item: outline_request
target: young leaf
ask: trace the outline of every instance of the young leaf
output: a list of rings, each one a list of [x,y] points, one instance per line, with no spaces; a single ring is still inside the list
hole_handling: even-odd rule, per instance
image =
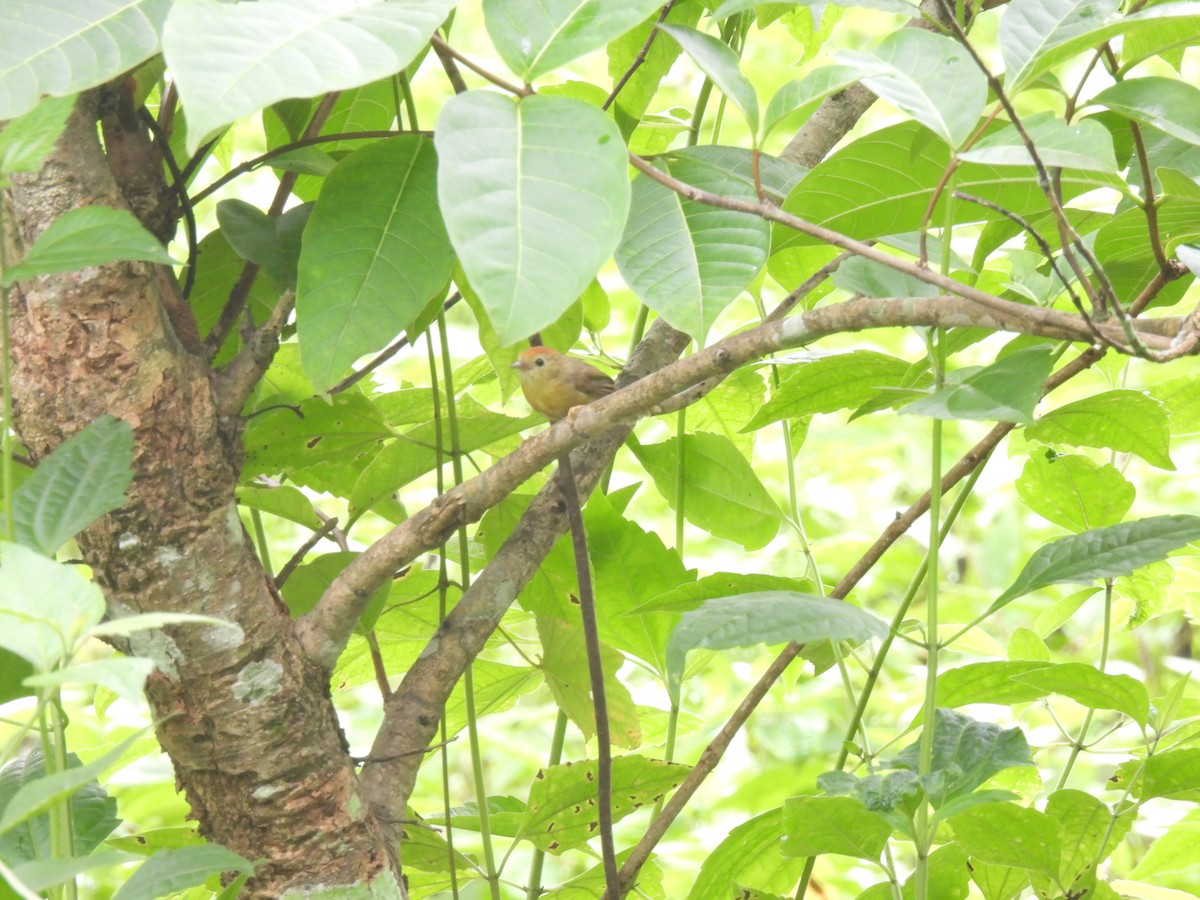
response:
[[[171,850],[161,850],[149,858],[121,887],[114,896],[114,900],[150,900],[201,885],[211,876],[226,872],[254,873],[254,864],[219,844],[203,844]]]
[[[94,0],[86,4],[57,5],[38,0],[8,0],[4,5],[4,27],[0,34],[0,120],[12,119],[35,107],[43,93],[63,96],[93,87],[131,69],[157,52],[162,23],[171,5],[170,0]]]
[[[63,130],[76,101],[75,94],[62,97],[47,97],[25,114],[6,123],[0,131],[0,180],[12,173],[37,171],[51,151]]]
[[[1150,126],[1178,139],[1194,145],[1200,144],[1200,89],[1180,80],[1156,76],[1129,79],[1116,83],[1093,97],[1090,103],[1104,106],[1141,124]]]
[[[102,515],[125,504],[125,492],[133,478],[133,437],[129,423],[106,415],[65,441],[38,465],[31,476],[18,488],[13,497],[14,532],[17,542],[52,558],[61,546]]]
[[[718,314],[748,286],[765,264],[769,243],[769,227],[757,217],[688,200],[642,173],[633,182],[631,212],[615,257],[623,278],[645,303],[675,327],[693,336],[701,345]],[[655,162],[657,168],[691,185],[717,193],[754,199],[753,187],[716,168],[687,159],[676,159],[669,163]]]
[[[989,608],[989,615],[1019,597],[1053,584],[1067,583],[1088,584],[1096,580],[1126,575],[1141,567],[1165,558],[1171,552],[1193,541],[1200,540],[1200,517],[1184,515],[1153,517],[1092,530],[1060,539],[1040,548],[1035,552],[1011,586],[997,598]]]
[[[1064,405],[1044,415],[1025,430],[1028,438],[1048,443],[1063,443],[1074,446],[1096,447],[1137,454],[1156,467],[1172,471],[1176,468],[1169,456],[1170,431],[1168,415],[1159,402],[1143,393],[1131,390],[1113,390]]]
[[[694,29],[683,26],[662,24],[657,27],[674,38],[697,65],[742,113],[746,119],[752,134],[758,134],[760,113],[756,90],[748,78],[740,71],[738,58],[732,50],[719,40]]]
[[[956,39],[909,27],[893,31],[872,52],[844,51],[833,56],[841,65],[865,71],[861,81],[880,97],[909,115],[938,135],[949,147],[958,148],[975,130],[987,96],[986,77]]]
[[[957,384],[948,385],[932,394],[921,397],[901,409],[902,414],[921,415],[939,419],[1001,421],[1028,423],[1033,422],[1033,411],[1042,396],[1043,384],[1054,364],[1048,347],[1032,347],[1013,353],[970,375]]]
[[[527,809],[519,829],[519,837],[526,839],[540,849],[557,854],[582,846],[594,835],[597,822],[596,805],[596,761],[588,760],[552,766],[539,771],[529,792]],[[642,806],[652,804],[680,783],[687,774],[689,767],[634,755],[615,757],[612,761],[613,821],[618,821]]]
[[[175,0],[163,30],[163,51],[187,113],[187,152],[192,155],[209,134],[284,98],[305,97],[356,87],[395,73],[409,65],[456,4],[454,0],[366,0],[352,5],[303,3],[275,0],[233,4],[212,0]]]
[[[1096,463],[1086,457],[1077,455],[1054,456],[1050,451],[1033,453],[1027,461],[1016,483],[1017,494],[1027,507],[1050,521],[1071,531],[1080,532],[1090,528],[1110,526],[1119,523],[1132,506],[1136,492],[1134,487],[1113,465]]]
[[[438,121],[435,139],[439,156],[439,197],[448,232],[473,288],[477,291],[500,338],[510,345],[556,320],[579,297],[618,244],[628,213],[630,196],[625,146],[613,121],[595,107],[567,98],[533,96],[514,102],[492,93],[472,91],[448,101]]]
[[[58,218],[37,238],[21,263],[10,267],[3,273],[2,282],[7,285],[35,276],[68,272],[121,260],[137,260],[172,265],[174,261],[165,248],[138,221],[129,211],[104,206],[87,206],[68,211]]]
[[[759,480],[748,460],[728,439],[719,435],[698,432],[662,442],[649,445],[631,444],[634,453],[653,479],[657,488],[673,509],[682,508],[687,520],[717,536],[740,543],[747,551],[761,549],[774,538],[778,531],[782,516],[775,501]],[[678,477],[680,467],[683,473],[682,486]],[[683,492],[682,499],[677,495],[681,487]]]
[[[593,50],[599,49],[636,25],[662,5],[660,0],[525,0],[484,0],[483,9],[485,26],[494,45],[510,69],[525,81],[529,82]]]
[[[696,610],[685,613],[671,635],[666,652],[668,692],[677,703],[687,654],[691,650],[701,648],[716,650],[790,641],[802,643],[824,639],[857,643],[887,635],[887,624],[870,613],[848,603],[812,595],[778,591],[764,591],[711,600]]]
[[[305,231],[300,257],[296,302],[297,333],[304,370],[320,392],[343,376],[358,357],[381,349],[412,322],[432,298],[443,295],[451,275],[454,257],[437,202],[437,158],[431,141],[418,135],[406,135],[365,146],[342,161],[328,178]]]
[[[825,853],[845,855],[872,861],[878,861],[892,829],[888,821],[877,813],[871,811],[856,797],[842,797],[799,796],[788,799],[784,805],[783,822],[785,834],[781,850],[786,857],[809,857]]]

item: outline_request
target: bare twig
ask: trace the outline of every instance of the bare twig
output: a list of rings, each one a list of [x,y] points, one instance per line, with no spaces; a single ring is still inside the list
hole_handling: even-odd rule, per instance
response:
[[[677,0],[670,0],[662,7],[656,22],[651,28],[644,44],[630,65],[615,84],[610,93],[600,108],[606,110],[610,107],[625,86],[645,60],[659,32],[657,25],[663,23],[666,19]]]
[[[520,97],[527,96],[533,93],[530,88],[514,84],[484,68],[456,50],[442,38],[435,34],[429,40],[436,51],[443,52],[451,58],[477,74],[494,85]]]

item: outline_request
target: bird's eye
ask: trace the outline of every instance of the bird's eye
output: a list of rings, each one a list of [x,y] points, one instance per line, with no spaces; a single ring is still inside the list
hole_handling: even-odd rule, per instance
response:
[[[536,365],[540,367],[545,365],[545,361],[543,358],[540,358],[536,359],[535,364]]]

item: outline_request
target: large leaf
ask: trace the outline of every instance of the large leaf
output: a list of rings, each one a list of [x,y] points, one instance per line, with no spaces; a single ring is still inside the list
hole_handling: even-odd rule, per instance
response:
[[[395,338],[449,282],[454,259],[437,202],[437,160],[431,141],[416,135],[377,142],[350,155],[329,176],[306,229],[300,259],[296,306],[297,328],[304,370],[318,390],[324,390],[342,376],[358,357],[380,349]]]
[[[504,343],[515,343],[555,321],[585,290],[619,242],[630,205],[625,146],[613,121],[592,106],[568,98],[533,96],[515,102],[493,93],[474,91],[454,97],[442,110],[435,136],[440,162],[438,180],[441,207],[448,232],[474,290],[479,294],[495,329]]]
[[[484,0],[483,7],[485,25],[494,45],[510,69],[526,81],[530,81],[559,67],[590,51],[600,48],[641,22],[661,5],[661,0]]]
[[[311,202],[296,206],[273,218],[252,204],[236,199],[228,199],[217,204],[217,219],[227,240],[239,257],[258,265],[280,283],[294,289],[296,285],[298,259],[301,248],[301,238],[313,208]]]
[[[740,70],[736,54],[724,43],[704,33],[685,26],[664,24],[657,26],[675,39],[696,64],[744,115],[753,134],[758,131],[760,115],[757,95],[753,84]]]
[[[103,206],[87,206],[68,211],[54,221],[34,242],[22,262],[7,269],[0,280],[6,285],[35,276],[72,271],[120,260],[138,260],[171,265],[175,262],[165,248],[138,221],[129,211]]]
[[[4,6],[4,24],[0,32],[0,120],[14,118],[33,108],[41,95],[64,96],[98,85],[138,65],[157,51],[163,19],[171,5],[171,0],[72,0],[68,3],[48,3],[43,0],[7,0]]]
[[[823,639],[857,643],[887,635],[887,624],[870,613],[848,603],[812,595],[781,591],[763,591],[706,601],[700,608],[685,613],[672,633],[667,646],[667,688],[673,700],[677,703],[687,652],[700,648],[717,650],[788,641],[804,643]]]
[[[55,667],[83,634],[102,619],[105,603],[100,589],[73,568],[56,563],[18,544],[0,543],[0,645],[28,660],[38,671],[45,672]]]
[[[1095,580],[1127,575],[1141,567],[1163,559],[1171,552],[1193,541],[1200,540],[1200,517],[1184,515],[1153,517],[1092,530],[1060,539],[1038,549],[1011,586],[999,596],[988,610],[994,612],[1014,599],[1053,584],[1068,583],[1089,584]]]
[[[783,820],[785,836],[781,851],[787,856],[808,857],[829,853],[850,856],[877,862],[893,829],[886,818],[870,810],[856,797],[799,796],[785,802]]]
[[[718,314],[752,282],[766,261],[770,230],[762,218],[688,200],[644,174],[639,174],[633,184],[632,209],[615,257],[624,279],[643,301],[675,327],[693,336],[701,345]],[[681,157],[668,164],[659,160],[655,167],[689,184],[715,193],[754,199],[754,188],[724,170]]]
[[[1124,80],[1113,85],[1092,98],[1091,103],[1102,105],[1133,120],[1158,129],[1180,140],[1193,144],[1200,144],[1200,90],[1184,81],[1156,76]]]
[[[1031,115],[1021,121],[1036,148],[1039,157],[1046,166],[1115,173],[1117,169],[1111,133],[1097,121],[1088,119],[1069,123],[1048,111]],[[1009,126],[986,137],[959,154],[959,158],[966,161],[995,165],[1028,166],[1032,164],[1032,158],[1023,139],[1015,127]]]
[[[1118,213],[1097,230],[1094,247],[1095,255],[1109,277],[1118,299],[1126,305],[1139,295],[1161,272],[1150,241],[1149,228],[1144,211],[1136,207]],[[1160,199],[1157,205],[1158,236],[1165,252],[1171,255],[1182,243],[1200,241],[1200,200],[1189,197],[1167,196]],[[1194,279],[1189,276],[1175,280],[1162,289],[1152,302],[1152,306],[1165,306],[1175,303]]]
[[[1118,710],[1144,727],[1149,713],[1149,695],[1144,685],[1132,676],[1103,673],[1088,665],[1080,663],[1064,663],[1041,667],[1012,675],[1013,680],[1029,685],[1041,691],[1064,695],[1089,708]]]
[[[531,842],[540,849],[557,854],[582,846],[596,834],[596,764],[595,759],[552,766],[539,771],[530,789],[526,812],[519,829],[519,836]],[[612,817],[617,822],[643,805],[651,804],[680,783],[688,772],[688,767],[655,759],[629,755],[612,759]]]
[[[218,0],[175,0],[163,31],[163,52],[187,112],[187,151],[192,154],[208,135],[238,119],[287,97],[307,97],[358,86],[398,72],[410,63],[455,6],[454,0],[366,0],[349,4],[335,0],[259,0],[253,3],[225,3]]]
[[[114,896],[114,900],[151,900],[203,884],[211,876],[230,871],[252,874],[254,865],[239,855],[218,844],[204,844],[158,851],[152,856],[125,882]]]
[[[707,855],[685,900],[728,900],[734,887],[740,884],[754,884],[762,890],[786,891],[795,883],[803,864],[801,860],[783,857],[781,839],[785,839],[785,811],[778,808],[758,815],[732,828],[729,834]]]
[[[674,509],[681,509],[689,521],[717,536],[740,543],[747,551],[761,549],[775,537],[782,519],[779,508],[756,474],[746,457],[724,436],[699,432],[661,442],[648,445],[632,443],[634,453],[653,478],[659,491]]]
[[[763,129],[765,138],[785,117],[800,109],[818,102],[831,94],[836,93],[857,82],[870,70],[848,65],[834,65],[815,69],[802,78],[788,82],[781,86],[772,97],[764,114]],[[863,53],[862,63],[869,66],[871,57]]]
[[[1052,878],[1057,877],[1061,850],[1061,824],[1043,812],[1009,803],[972,808],[951,818],[950,823],[956,838],[970,856],[991,864],[1029,869]]]
[[[1114,525],[1121,521],[1132,505],[1136,492],[1134,487],[1113,465],[1097,463],[1083,456],[1073,455],[1056,456],[1048,451],[1031,454],[1016,483],[1017,494],[1025,505],[1051,522],[1075,532],[1093,528]]]
[[[68,439],[40,463],[29,478],[18,488],[13,497],[14,534],[19,543],[52,557],[61,546],[103,514],[120,507],[125,501],[125,492],[132,479],[133,441],[131,428],[126,422],[109,416],[102,416],[82,431]]]
[[[964,143],[976,127],[987,96],[986,77],[956,39],[917,29],[901,29],[891,32],[872,52],[844,51],[833,56],[840,64],[865,71],[862,82],[879,96],[926,126],[950,146],[957,147]]]
[[[1130,390],[1113,390],[1064,405],[1048,413],[1026,429],[1028,438],[1049,443],[1064,443],[1068,445],[1101,448],[1137,454],[1156,467],[1169,470],[1176,469],[1169,455],[1170,432],[1168,415],[1159,402],[1143,393]]]

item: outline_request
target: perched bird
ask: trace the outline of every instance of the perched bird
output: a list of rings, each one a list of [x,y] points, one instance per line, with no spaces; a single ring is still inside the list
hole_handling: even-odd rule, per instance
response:
[[[615,386],[613,379],[588,363],[562,354],[548,347],[536,346],[522,351],[512,367],[517,370],[523,393],[530,406],[553,422],[563,418],[571,408],[586,404],[613,391]]]

